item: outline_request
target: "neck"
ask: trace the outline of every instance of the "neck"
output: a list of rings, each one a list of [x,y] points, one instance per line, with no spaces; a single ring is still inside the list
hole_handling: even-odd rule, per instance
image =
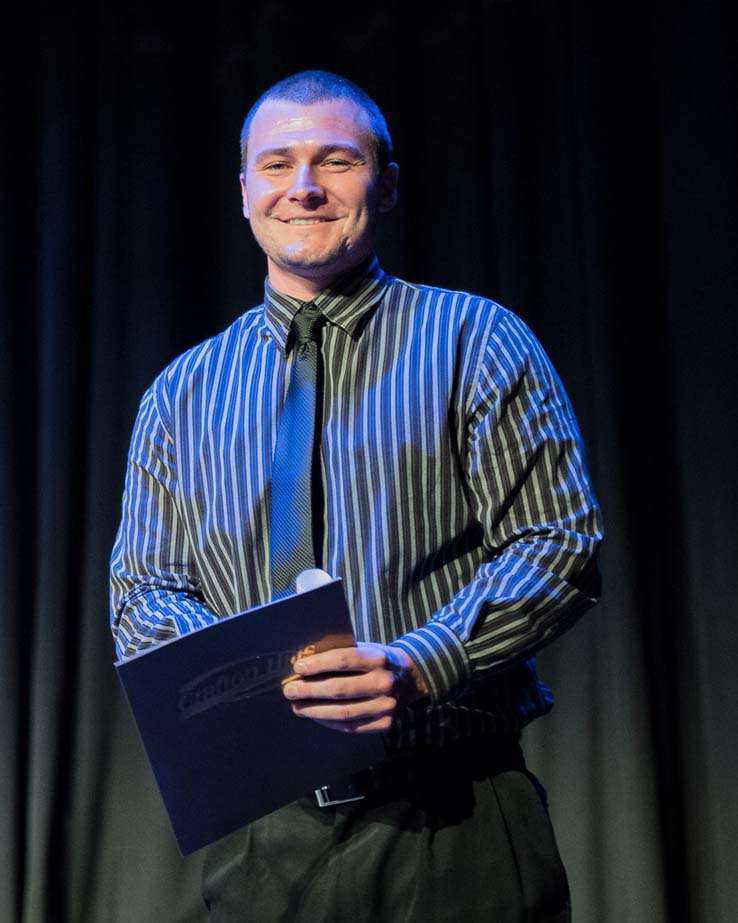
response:
[[[302,276],[286,270],[277,265],[269,258],[268,263],[268,277],[270,285],[277,291],[303,301],[311,301],[321,292],[333,287],[342,279],[354,273],[359,265],[368,261],[369,256],[365,256],[354,265],[337,272],[307,276]]]
[[[277,291],[295,298],[301,301],[310,301],[323,290],[328,287],[335,279],[334,277],[314,279],[304,278],[282,270],[270,263],[268,273],[270,285]]]

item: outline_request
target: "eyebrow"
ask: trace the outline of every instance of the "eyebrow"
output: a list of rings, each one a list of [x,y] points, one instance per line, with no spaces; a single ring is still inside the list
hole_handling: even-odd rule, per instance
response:
[[[360,160],[366,160],[365,155],[353,144],[349,142],[322,145],[318,147],[313,156],[319,158],[327,156],[333,153],[341,152],[345,152]],[[288,158],[292,156],[298,144],[275,148],[270,148],[259,152],[254,159],[256,163],[260,162],[267,158],[274,157],[284,157]]]

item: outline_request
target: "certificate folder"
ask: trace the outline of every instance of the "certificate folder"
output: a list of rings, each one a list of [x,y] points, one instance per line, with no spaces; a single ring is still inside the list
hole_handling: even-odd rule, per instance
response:
[[[341,734],[294,715],[281,689],[291,675],[296,654],[352,645],[355,639],[340,579],[321,586],[223,619],[211,625],[146,650],[115,665],[125,691],[183,856],[314,790],[339,781],[381,759],[385,753],[380,735]]]

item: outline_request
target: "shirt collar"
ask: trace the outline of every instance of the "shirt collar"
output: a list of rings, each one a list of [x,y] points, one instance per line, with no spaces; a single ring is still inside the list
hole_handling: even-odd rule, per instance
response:
[[[332,287],[319,292],[311,301],[319,307],[330,323],[340,328],[351,336],[358,336],[360,331],[360,321],[381,298],[388,284],[387,277],[379,266],[377,255],[373,255],[339,279]],[[264,324],[278,347],[285,353],[293,317],[305,302],[275,290],[266,278],[265,283],[264,310]]]

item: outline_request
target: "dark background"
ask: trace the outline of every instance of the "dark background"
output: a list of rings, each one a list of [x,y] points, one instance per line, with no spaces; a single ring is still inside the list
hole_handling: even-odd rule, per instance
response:
[[[604,602],[541,657],[541,672],[558,694],[555,712],[526,734],[528,761],[548,785],[560,846],[570,872],[576,923],[733,921],[737,904],[736,616],[738,607],[736,429],[736,38],[727,25],[728,4],[456,1],[437,15],[422,4],[379,1],[365,6],[211,2],[197,9],[114,1],[68,8],[27,3],[0,31],[0,384],[0,919],[28,923],[180,923],[200,921],[197,856],[181,861],[112,668],[113,648],[107,625],[107,561],[118,518],[128,440],[140,394],[166,362],[261,300],[264,263],[240,214],[237,137],[245,111],[262,89],[294,70],[325,66],[363,84],[387,114],[401,169],[401,202],[384,224],[379,252],[385,269],[399,277],[487,294],[519,313],[535,329],[568,387],[581,424],[607,526]]]

